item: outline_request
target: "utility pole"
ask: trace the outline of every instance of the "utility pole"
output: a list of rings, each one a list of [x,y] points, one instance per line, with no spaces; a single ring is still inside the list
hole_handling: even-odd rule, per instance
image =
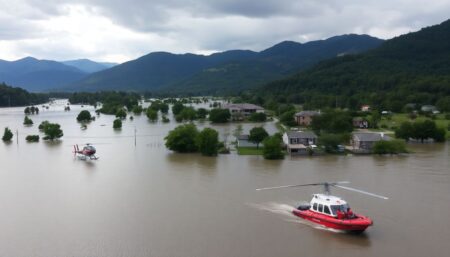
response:
[[[19,143],[19,133],[17,128],[16,133],[16,140],[18,146]]]
[[[135,148],[136,146],[136,128],[135,126],[134,133],[134,138]]]

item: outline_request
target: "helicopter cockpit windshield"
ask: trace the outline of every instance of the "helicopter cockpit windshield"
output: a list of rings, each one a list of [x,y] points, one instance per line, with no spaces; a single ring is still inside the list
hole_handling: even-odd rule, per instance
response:
[[[347,204],[343,204],[341,205],[332,205],[330,206],[333,214],[336,215],[337,215],[338,210],[339,211],[343,213],[346,213],[350,208],[351,207]]]

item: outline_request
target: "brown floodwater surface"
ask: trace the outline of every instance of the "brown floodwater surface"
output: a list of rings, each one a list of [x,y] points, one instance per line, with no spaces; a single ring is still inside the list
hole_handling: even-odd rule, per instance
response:
[[[0,143],[0,256],[35,257],[65,256],[78,257],[152,256],[159,257],[204,257],[343,256],[447,256],[450,251],[450,180],[449,143],[441,144],[408,145],[414,153],[404,156],[351,156],[289,157],[280,161],[268,161],[259,156],[239,156],[234,152],[216,157],[204,157],[198,154],[178,154],[168,151],[164,145],[164,136],[178,124],[150,123],[144,115],[124,121],[122,131],[113,131],[112,124],[114,117],[102,115],[88,125],[87,130],[81,130],[75,119],[81,107],[73,106],[70,112],[63,112],[63,105],[56,104],[31,117],[35,124],[30,127],[23,126],[23,108],[0,108],[0,129],[9,126],[14,132],[19,131],[19,142]],[[355,212],[370,216],[375,223],[363,235],[352,235],[331,231],[306,223],[289,213],[301,201],[309,201],[312,194],[322,190],[314,187],[281,190],[255,191],[260,187],[339,180],[350,180],[350,186],[390,197],[384,200],[336,189],[331,192],[341,196],[349,202]],[[29,134],[38,134],[37,125],[44,120],[60,123],[65,135],[60,142],[27,143],[24,138]],[[76,144],[92,143],[96,146],[100,159],[96,161],[84,161],[73,158],[72,147]],[[236,124],[213,126],[222,138],[231,141]],[[263,125],[272,133],[276,131],[274,123],[269,122]],[[244,131],[260,124],[243,123]],[[208,122],[198,122],[199,127],[211,126]]]

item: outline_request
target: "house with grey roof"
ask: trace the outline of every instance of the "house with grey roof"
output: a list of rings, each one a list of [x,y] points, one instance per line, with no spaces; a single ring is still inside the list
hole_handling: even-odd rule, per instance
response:
[[[230,111],[232,119],[235,120],[242,120],[247,117],[251,115],[253,113],[264,113],[265,109],[262,107],[257,105],[246,103],[241,103],[239,104],[225,104],[221,107],[224,109],[228,109]]]
[[[303,126],[310,126],[312,121],[312,118],[317,115],[320,115],[320,112],[316,111],[302,111],[295,114],[295,119],[298,125]]]
[[[297,155],[308,154],[308,148],[314,148],[317,142],[317,136],[314,132],[306,131],[288,131],[283,134],[283,143],[286,147],[287,152],[291,154],[292,155]]]
[[[353,132],[352,135],[350,144],[351,144],[352,151],[359,153],[370,153],[375,143],[379,141],[383,140],[387,141],[392,139],[388,136],[383,133],[369,132]]]

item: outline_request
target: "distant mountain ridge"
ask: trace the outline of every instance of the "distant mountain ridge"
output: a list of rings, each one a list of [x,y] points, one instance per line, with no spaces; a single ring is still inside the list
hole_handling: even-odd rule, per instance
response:
[[[117,63],[105,62],[95,62],[91,60],[87,59],[76,59],[78,60],[74,60],[62,61],[63,64],[77,68],[82,71],[86,73],[92,73],[107,69],[113,67],[117,65]]]
[[[79,80],[87,74],[74,67],[68,66],[55,61],[45,60],[41,60],[31,57],[26,57],[15,61],[8,61],[0,60],[0,81],[12,85],[23,88],[29,91],[36,92],[51,88],[57,87]]]
[[[255,52],[247,50],[234,50],[217,53],[208,56],[192,54],[173,54],[165,52],[154,52],[136,59],[90,75],[64,88],[64,90],[77,91],[123,90],[144,91],[175,92],[185,94],[204,94],[217,93],[247,89],[293,73],[310,66],[322,60],[340,55],[359,53],[379,46],[383,40],[365,35],[352,35],[336,36],[326,40],[313,41],[303,44],[290,41],[286,41],[260,52]]]
[[[20,87],[33,92],[38,92],[61,87],[79,80],[83,78],[90,73],[97,71],[106,69],[115,65],[114,63],[98,63],[87,59],[83,59],[63,62],[59,62],[50,60],[39,60],[33,57],[26,57],[18,60],[10,61],[0,60],[0,82],[4,82],[8,84]]]
[[[386,41],[379,47],[361,54],[329,59],[295,75],[270,83],[253,91],[254,94],[259,93],[268,97],[286,99],[315,108],[320,108],[339,104],[343,107],[354,108],[362,104],[371,104],[382,110],[400,111],[407,103],[426,104],[435,104],[442,110],[450,110],[450,19],[440,24],[424,28],[419,31],[402,35]]]

